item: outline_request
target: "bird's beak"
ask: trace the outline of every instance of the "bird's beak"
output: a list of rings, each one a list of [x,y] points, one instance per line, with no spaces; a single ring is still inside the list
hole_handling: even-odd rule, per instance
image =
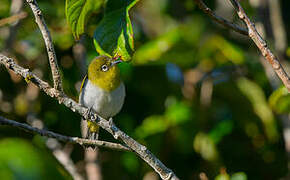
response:
[[[116,66],[114,65],[121,63],[122,62],[124,62],[120,59],[116,60],[111,62],[111,66]]]

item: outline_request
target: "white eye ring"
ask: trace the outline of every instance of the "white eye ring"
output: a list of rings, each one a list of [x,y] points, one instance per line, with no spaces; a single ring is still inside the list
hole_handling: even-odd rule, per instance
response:
[[[109,70],[107,69],[109,69],[107,65],[102,65],[101,68],[102,71],[105,72]]]

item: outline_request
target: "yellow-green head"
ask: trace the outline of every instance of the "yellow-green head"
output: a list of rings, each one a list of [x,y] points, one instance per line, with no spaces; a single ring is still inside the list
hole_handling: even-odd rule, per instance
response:
[[[88,68],[88,79],[95,85],[107,91],[111,91],[115,90],[119,86],[121,82],[120,76],[120,72],[119,67],[115,65],[122,61],[120,60],[116,60],[106,56],[98,56],[91,62]]]

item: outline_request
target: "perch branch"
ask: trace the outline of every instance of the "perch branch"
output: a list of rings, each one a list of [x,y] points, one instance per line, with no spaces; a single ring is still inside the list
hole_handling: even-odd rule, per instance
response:
[[[10,23],[13,23],[21,19],[25,19],[23,18],[27,17],[27,13],[25,12],[21,12],[19,13],[6,18],[0,19],[0,27]]]
[[[247,29],[244,28],[232,23],[229,21],[221,17],[216,14],[208,7],[207,6],[202,0],[195,0],[195,1],[200,9],[205,13],[212,19],[218,23],[226,27],[227,28],[231,29],[243,35],[248,35],[248,33]]]
[[[72,137],[66,136],[50,131],[36,128],[31,126],[27,124],[21,123],[11,120],[5,118],[1,116],[0,117],[0,124],[3,125],[7,125],[19,128],[20,129],[33,133],[40,134],[38,135],[54,138],[61,141],[65,142],[69,142],[74,144],[78,144],[83,146],[88,145],[92,145],[106,148],[118,150],[130,151],[130,149],[129,148],[125,146],[120,144],[103,141],[97,140],[93,140],[85,139],[77,137]]]
[[[0,63],[6,66],[7,69],[11,70],[15,73],[20,75],[25,78],[26,82],[32,82],[42,90],[48,95],[57,99],[59,103],[63,104],[74,112],[76,112],[90,121],[96,121],[96,123],[116,138],[121,140],[133,151],[159,174],[162,179],[171,180],[175,180],[179,179],[172,170],[168,168],[154,155],[144,146],[139,143],[118,128],[112,121],[108,121],[91,111],[87,108],[79,104],[56,89],[50,87],[48,83],[42,80],[30,71],[16,64],[12,59],[0,54]]]
[[[268,47],[266,42],[263,39],[256,29],[254,24],[249,18],[240,4],[237,0],[230,0],[230,1],[234,7],[237,13],[239,18],[245,23],[247,27],[249,32],[249,36],[254,42],[261,52],[262,54],[265,58],[271,65],[273,69],[281,80],[285,86],[288,90],[289,93],[290,91],[290,79],[289,77],[283,68],[277,57],[274,55]]]
[[[42,34],[43,38],[44,39],[48,55],[50,65],[53,79],[54,83],[54,88],[62,93],[63,92],[62,87],[62,82],[58,66],[56,55],[52,41],[52,39],[49,31],[44,19],[42,15],[42,13],[36,1],[37,0],[26,0],[26,1],[29,5],[35,17],[35,20]]]

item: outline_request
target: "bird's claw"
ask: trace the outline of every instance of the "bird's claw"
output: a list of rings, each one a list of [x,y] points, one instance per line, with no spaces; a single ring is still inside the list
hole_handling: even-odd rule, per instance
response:
[[[91,117],[92,107],[89,107],[86,112],[85,111],[84,117],[86,120],[90,120],[93,118]]]

